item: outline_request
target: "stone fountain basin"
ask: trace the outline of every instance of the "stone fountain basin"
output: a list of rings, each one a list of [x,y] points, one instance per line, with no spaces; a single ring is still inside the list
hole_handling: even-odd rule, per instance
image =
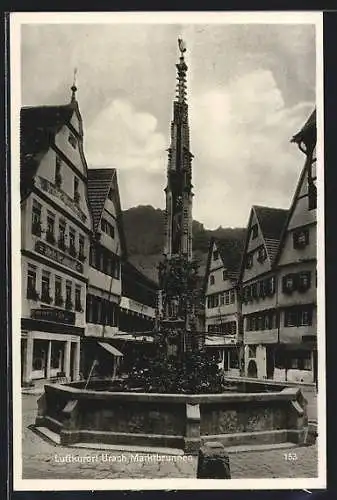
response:
[[[187,454],[197,454],[200,447],[205,441],[220,441],[226,446],[276,444],[286,442],[303,444],[308,424],[306,408],[307,402],[298,388],[279,388],[269,392],[263,392],[265,386],[261,383],[261,392],[228,392],[221,394],[171,394],[116,392],[80,388],[78,383],[64,385],[45,385],[45,390],[38,402],[38,415],[34,426],[47,428],[60,436],[60,444],[66,446],[87,443],[104,445],[137,446],[183,449]],[[254,382],[254,388],[259,387],[258,383]]]

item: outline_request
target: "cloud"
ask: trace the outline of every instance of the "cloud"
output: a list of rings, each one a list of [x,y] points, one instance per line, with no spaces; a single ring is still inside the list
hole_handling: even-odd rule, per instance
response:
[[[161,205],[162,191],[165,182],[166,162],[166,153],[167,145],[165,137],[157,130],[157,119],[150,113],[136,110],[127,100],[115,99],[104,110],[100,112],[86,132],[85,143],[86,155],[89,167],[113,166],[117,168],[120,181],[121,194],[123,207],[127,208],[139,204],[148,204]],[[161,180],[162,188],[160,187],[159,180]]]
[[[291,200],[304,159],[295,146],[290,143],[290,138],[303,124],[313,109],[313,103],[302,102],[292,107],[286,106],[281,92],[272,73],[266,70],[258,70],[231,80],[227,86],[210,90],[193,98],[191,104],[191,130],[192,146],[195,159],[193,167],[196,193],[194,209],[194,216],[202,220],[207,227],[244,225],[247,219],[251,205],[258,204],[288,208]]]

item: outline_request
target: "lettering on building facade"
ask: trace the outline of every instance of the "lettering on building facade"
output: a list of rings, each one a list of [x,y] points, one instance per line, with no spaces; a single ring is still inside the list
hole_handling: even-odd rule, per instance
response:
[[[40,176],[38,178],[41,189],[58,198],[80,218],[82,222],[86,222],[87,218],[86,216],[78,206],[74,200],[68,196],[65,192],[60,189],[54,184],[48,180]]]
[[[71,257],[63,253],[56,249],[51,247],[40,240],[37,240],[34,248],[36,252],[49,258],[61,264],[78,272],[79,273],[83,274],[83,265]]]
[[[75,313],[70,311],[56,309],[50,308],[43,309],[31,309],[31,318],[39,320],[49,321],[63,323],[71,325],[75,325]]]

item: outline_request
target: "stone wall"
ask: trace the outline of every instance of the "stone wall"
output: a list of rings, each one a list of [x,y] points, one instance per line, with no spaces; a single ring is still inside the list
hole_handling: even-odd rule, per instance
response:
[[[229,445],[244,444],[275,443],[291,441],[301,444],[304,440],[305,431],[307,427],[306,402],[298,388],[268,388],[274,392],[255,392],[200,395],[127,393],[87,390],[74,386],[58,385],[45,385],[45,392],[39,400],[39,410],[36,422],[36,427],[47,427],[60,434],[61,444],[65,445],[80,442],[88,442],[127,445],[154,446],[182,448],[187,453],[197,454],[202,442],[215,440]],[[253,383],[252,390],[259,383]],[[249,383],[245,382],[245,389]]]

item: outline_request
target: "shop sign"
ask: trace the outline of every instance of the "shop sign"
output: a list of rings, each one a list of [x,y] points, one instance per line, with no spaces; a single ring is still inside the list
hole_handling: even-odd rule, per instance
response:
[[[66,324],[75,325],[75,313],[71,311],[57,309],[49,308],[43,309],[31,309],[31,318],[39,320],[47,321]]]

